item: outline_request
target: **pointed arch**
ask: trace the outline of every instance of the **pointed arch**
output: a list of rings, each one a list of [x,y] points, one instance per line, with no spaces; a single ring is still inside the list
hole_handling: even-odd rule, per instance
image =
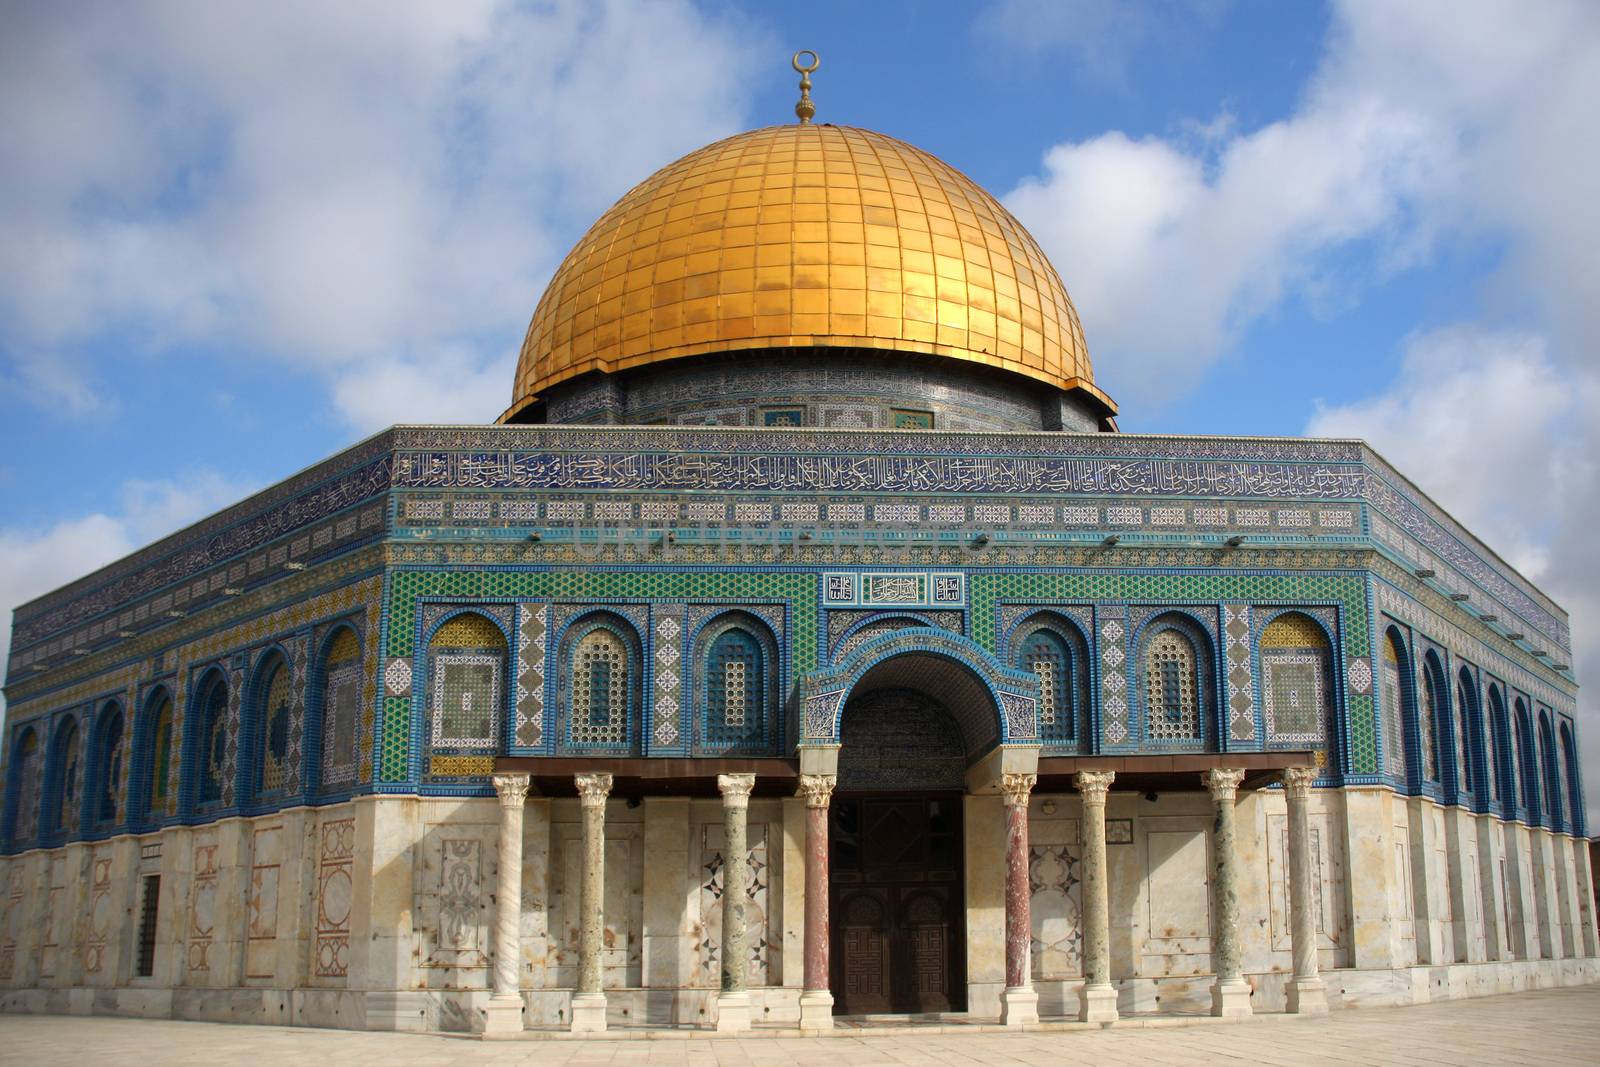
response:
[[[1499,802],[1503,810],[1514,810],[1516,806],[1515,760],[1512,754],[1515,750],[1511,737],[1509,719],[1503,692],[1499,684],[1491,680],[1488,690],[1490,715],[1489,728],[1491,746],[1489,775],[1491,784],[1492,799]]]
[[[1043,609],[1024,618],[1010,631],[1010,665],[1037,677],[1039,687],[1038,715],[1040,742],[1052,751],[1088,752],[1091,737],[1090,686],[1091,671],[1087,640],[1077,623],[1058,612]]]
[[[1448,748],[1449,708],[1444,670],[1436,650],[1429,648],[1422,657],[1418,677],[1418,713],[1419,746],[1422,759],[1421,776],[1424,785],[1442,787],[1445,779],[1444,770],[1450,753]]]
[[[1455,709],[1457,748],[1457,797],[1463,803],[1474,797],[1487,799],[1488,792],[1479,769],[1484,766],[1483,747],[1483,721],[1478,681],[1472,670],[1465,664],[1457,670]]]
[[[9,847],[14,849],[31,846],[38,837],[43,778],[43,758],[39,729],[31,723],[21,727],[14,736],[6,782],[7,789],[5,839]]]
[[[1524,698],[1517,696],[1514,703],[1515,736],[1517,761],[1521,788],[1521,806],[1525,810],[1529,824],[1536,824],[1540,821],[1542,810],[1538,772],[1538,760],[1530,714]]]
[[[1544,825],[1559,832],[1565,828],[1560,772],[1557,757],[1554,733],[1548,709],[1541,706],[1538,711],[1538,748],[1543,778],[1542,782],[1545,800],[1544,809]]]
[[[489,773],[485,769],[504,748],[509,643],[505,632],[491,616],[466,608],[447,616],[435,629],[428,643],[425,731],[429,758],[426,773],[435,777],[462,777]]]
[[[172,779],[174,748],[174,703],[170,689],[164,684],[152,688],[144,697],[143,710],[138,720],[133,785],[130,789],[129,819],[142,824],[157,820],[171,814],[173,794]]]
[[[1570,815],[1569,832],[1580,838],[1586,835],[1586,816],[1581,785],[1580,770],[1572,723],[1563,719],[1560,728],[1561,756],[1566,777],[1566,792]]]
[[[777,735],[779,647],[768,623],[747,612],[735,610],[718,615],[701,627],[695,638],[694,682],[696,714],[694,744],[697,752],[704,755],[759,754],[772,751]]]
[[[641,749],[641,730],[643,642],[631,621],[614,612],[599,610],[581,616],[568,626],[562,636],[558,666],[558,744],[569,751],[638,754]]]
[[[229,766],[228,751],[230,743],[228,717],[230,693],[228,679],[220,668],[213,666],[204,672],[195,685],[184,725],[184,754],[180,763],[185,779],[185,808],[191,812],[213,810],[221,806],[228,791]]]
[[[1302,611],[1288,610],[1273,616],[1263,630],[1259,640],[1264,718],[1268,743],[1332,747],[1337,735],[1334,719],[1334,681],[1331,636],[1317,620]]]
[[[312,676],[315,681],[314,692],[309,695],[313,703],[312,719],[315,724],[315,744],[308,747],[308,762],[315,770],[308,770],[307,779],[313,790],[324,794],[347,791],[355,785],[359,770],[360,736],[364,686],[363,653],[360,637],[355,628],[347,623],[336,624],[323,638]]]
[[[293,697],[293,671],[287,654],[280,647],[273,647],[259,657],[248,688],[247,712],[245,717],[248,742],[248,797],[255,803],[279,801],[295,789],[297,774],[291,765],[290,738]]]
[[[96,722],[94,747],[91,761],[92,775],[88,796],[91,830],[106,830],[121,822],[123,813],[122,788],[128,745],[125,717],[121,703],[113,699],[102,707]]]
[[[50,838],[58,838],[75,833],[78,829],[82,803],[83,769],[83,747],[77,715],[70,713],[59,718],[54,729],[46,771],[45,804],[41,828]]]
[[[1419,774],[1420,761],[1417,757],[1417,715],[1410,652],[1405,638],[1397,627],[1391,625],[1386,630],[1382,646],[1382,671],[1381,698],[1384,734],[1385,770],[1392,777],[1405,784],[1408,790],[1416,791]]]
[[[1138,644],[1138,683],[1145,744],[1158,747],[1202,749],[1216,741],[1215,710],[1214,653],[1209,635],[1191,618],[1182,612],[1166,612],[1142,626]]]

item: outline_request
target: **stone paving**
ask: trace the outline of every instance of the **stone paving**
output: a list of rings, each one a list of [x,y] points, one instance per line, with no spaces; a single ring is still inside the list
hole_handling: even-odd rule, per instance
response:
[[[1600,1057],[1600,987],[1596,985],[1402,1008],[1350,1010],[1323,1017],[1264,1016],[1242,1023],[1149,1025],[1105,1030],[1008,1034],[910,1030],[822,1038],[677,1036],[673,1039],[512,1040],[489,1042],[465,1036],[368,1033],[100,1017],[0,1016],[0,1063],[79,1067],[97,1064],[211,1065],[216,1063],[326,1065],[337,1067],[653,1064],[752,1067],[817,1063],[834,1067],[1006,1065],[1010,1067],[1052,1067],[1071,1062],[1137,1067],[1232,1061],[1276,1065],[1341,1064],[1409,1064],[1450,1065],[1595,1063]]]

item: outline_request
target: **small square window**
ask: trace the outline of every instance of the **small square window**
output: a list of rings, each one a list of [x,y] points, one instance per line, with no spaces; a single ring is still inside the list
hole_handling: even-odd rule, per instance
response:
[[[798,407],[790,408],[770,408],[762,410],[762,417],[763,425],[769,427],[797,427],[805,425],[805,409]]]
[[[891,409],[892,428],[897,429],[932,429],[934,421],[933,412],[899,409]]]

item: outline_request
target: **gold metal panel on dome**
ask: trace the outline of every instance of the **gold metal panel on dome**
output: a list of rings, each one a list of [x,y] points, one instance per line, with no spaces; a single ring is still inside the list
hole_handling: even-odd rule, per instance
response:
[[[593,225],[559,267],[537,307],[520,354],[510,417],[551,386],[588,371],[614,372],[700,353],[789,347],[877,349],[955,357],[1009,370],[1066,389],[1083,389],[1115,412],[1115,404],[1095,386],[1080,321],[1060,279],[1035,241],[998,201],[961,173],[919,149],[871,130],[797,123],[754,130],[706,146],[658,172],[628,193]]]

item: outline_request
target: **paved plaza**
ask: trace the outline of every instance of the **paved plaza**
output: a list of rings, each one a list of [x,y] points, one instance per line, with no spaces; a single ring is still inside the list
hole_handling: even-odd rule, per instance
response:
[[[823,1038],[681,1036],[485,1041],[463,1036],[368,1033],[100,1017],[0,1016],[0,1061],[41,1067],[152,1063],[168,1065],[239,1063],[255,1066],[318,1063],[349,1067],[472,1067],[478,1065],[704,1064],[708,1067],[756,1067],[813,1063],[841,1067],[876,1065],[1009,1065],[1047,1067],[1075,1061],[1106,1067],[1228,1062],[1268,1064],[1412,1064],[1449,1065],[1594,1063],[1600,1046],[1600,985],[1409,1007],[1344,1011],[1325,1017],[1264,1016],[1242,1023],[1168,1022],[1110,1029],[1021,1033],[961,1032],[956,1028],[853,1034]]]

